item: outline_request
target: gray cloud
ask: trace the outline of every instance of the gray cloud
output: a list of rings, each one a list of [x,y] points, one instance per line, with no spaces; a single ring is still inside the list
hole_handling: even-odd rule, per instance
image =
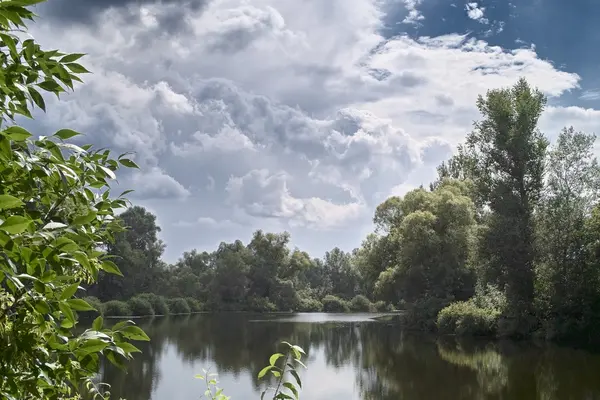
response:
[[[181,22],[183,17],[188,10],[196,11],[206,6],[210,0],[53,0],[39,6],[38,12],[41,16],[66,22],[88,24],[95,21],[99,14],[110,9],[119,9],[121,13],[126,8],[133,5],[137,6],[147,4],[159,4],[174,5],[173,12],[162,16],[161,26],[171,27],[175,26]]]

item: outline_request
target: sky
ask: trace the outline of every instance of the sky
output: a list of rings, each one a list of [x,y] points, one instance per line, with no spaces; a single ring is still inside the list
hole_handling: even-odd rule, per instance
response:
[[[474,101],[489,89],[510,86],[521,76],[548,95],[548,105],[539,126],[551,140],[567,125],[593,134],[600,125],[600,53],[594,50],[599,39],[600,1],[537,0],[466,2],[433,0],[51,0],[36,7],[39,17],[30,32],[44,47],[88,54],[81,62],[93,72],[73,93],[47,102],[48,113],[36,112],[34,121],[23,123],[41,136],[66,127],[85,133],[81,141],[121,153],[132,152],[141,170],[120,172],[117,190],[132,188],[130,200],[154,213],[162,230],[160,237],[166,243],[165,261],[172,262],[189,249],[212,250],[222,241],[248,240],[256,229],[291,232],[292,244],[318,258],[336,246],[348,251],[356,248],[371,230],[374,208],[391,195],[401,195],[436,178],[435,166],[449,157],[479,116]]]

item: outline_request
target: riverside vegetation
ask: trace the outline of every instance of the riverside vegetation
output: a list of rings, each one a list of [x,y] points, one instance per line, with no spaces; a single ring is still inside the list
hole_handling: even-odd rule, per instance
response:
[[[138,168],[125,154],[113,159],[109,151],[73,143],[80,133],[67,129],[37,138],[16,123],[15,118],[32,118],[32,108],[47,109],[42,92],[58,95],[73,88],[87,70],[77,62],[83,55],[44,50],[33,40],[19,37],[34,14],[27,8],[45,0],[2,0],[0,4],[0,397],[10,399],[54,399],[76,397],[80,387],[100,395],[99,385],[93,380],[102,359],[121,367],[138,350],[129,340],[148,341],[147,335],[131,321],[122,321],[107,329],[102,316],[96,316],[88,329],[77,334],[78,313],[94,313],[94,304],[105,315],[186,313],[200,311],[321,311],[334,312],[403,309],[404,328],[436,330],[446,333],[523,337],[536,335],[551,339],[590,340],[598,336],[600,316],[600,207],[598,203],[600,172],[593,150],[595,136],[564,128],[552,146],[536,126],[547,99],[522,78],[513,87],[489,91],[476,102],[482,117],[456,154],[438,168],[439,179],[402,197],[391,197],[377,207],[374,218],[377,229],[351,254],[335,248],[321,260],[288,246],[289,234],[256,232],[246,246],[240,240],[221,244],[213,253],[190,251],[173,266],[160,260],[165,245],[157,238],[159,230],[153,215],[140,207],[132,207],[117,217],[116,210],[127,207],[126,193],[112,197],[109,184],[120,167]],[[283,376],[283,372],[273,368],[269,372]],[[290,396],[276,391],[275,398]]]

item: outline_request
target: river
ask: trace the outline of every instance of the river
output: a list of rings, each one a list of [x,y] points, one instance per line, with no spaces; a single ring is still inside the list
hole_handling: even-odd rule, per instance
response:
[[[142,350],[128,366],[128,373],[106,366],[100,379],[112,385],[112,398],[134,400],[175,400],[200,399],[205,389],[204,382],[193,377],[204,369],[218,373],[219,386],[234,400],[259,399],[264,383],[256,379],[257,374],[283,339],[302,346],[307,352],[306,369],[300,372],[303,381],[302,400],[378,400],[531,399],[600,399],[600,355],[582,350],[521,342],[495,342],[484,340],[459,340],[450,337],[438,338],[426,335],[403,333],[395,324],[373,321],[370,314],[269,314],[257,315],[229,313],[216,315],[206,314],[137,321],[151,337],[151,342],[138,345]]]

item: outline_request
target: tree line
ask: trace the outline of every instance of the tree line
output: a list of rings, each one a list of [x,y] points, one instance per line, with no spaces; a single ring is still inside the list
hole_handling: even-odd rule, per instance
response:
[[[141,206],[132,206],[118,217],[126,229],[116,234],[115,243],[107,245],[107,253],[111,255],[124,277],[101,273],[97,284],[88,288],[88,294],[108,304],[109,314],[126,315],[141,313],[146,309],[139,300],[145,297],[148,303],[156,302],[155,296],[162,296],[167,303],[175,304],[173,299],[183,299],[189,304],[189,310],[182,306],[178,313],[194,311],[330,311],[334,312],[390,310],[389,302],[374,302],[370,286],[362,279],[364,267],[364,254],[359,250],[349,253],[336,248],[326,253],[324,258],[311,258],[307,252],[289,247],[290,233],[267,233],[257,230],[246,245],[240,239],[232,243],[221,243],[215,251],[210,252],[193,250],[184,253],[176,263],[169,265],[161,259],[165,246],[158,238],[160,228],[156,223],[156,217]],[[127,301],[130,306],[119,304],[114,300]]]
[[[598,326],[595,322],[600,314],[600,208],[598,201],[600,186],[600,169],[594,154],[595,136],[566,127],[552,144],[537,126],[546,104],[546,97],[521,78],[514,86],[489,91],[476,102],[482,117],[453,156],[438,167],[438,178],[426,188],[422,186],[402,196],[390,197],[377,207],[373,219],[376,229],[351,253],[334,248],[319,260],[298,249],[289,249],[289,233],[255,232],[247,245],[239,241],[223,243],[213,252],[188,251],[172,266],[160,260],[165,245],[156,237],[160,230],[153,215],[140,206],[132,207],[120,216],[128,229],[107,249],[126,277],[100,276],[99,283],[89,291],[102,300],[127,299],[141,293],[152,293],[170,298],[177,297],[198,299],[205,310],[306,311],[325,311],[405,309],[404,322],[406,327],[464,334],[527,336],[534,334],[550,338],[593,338]]]

